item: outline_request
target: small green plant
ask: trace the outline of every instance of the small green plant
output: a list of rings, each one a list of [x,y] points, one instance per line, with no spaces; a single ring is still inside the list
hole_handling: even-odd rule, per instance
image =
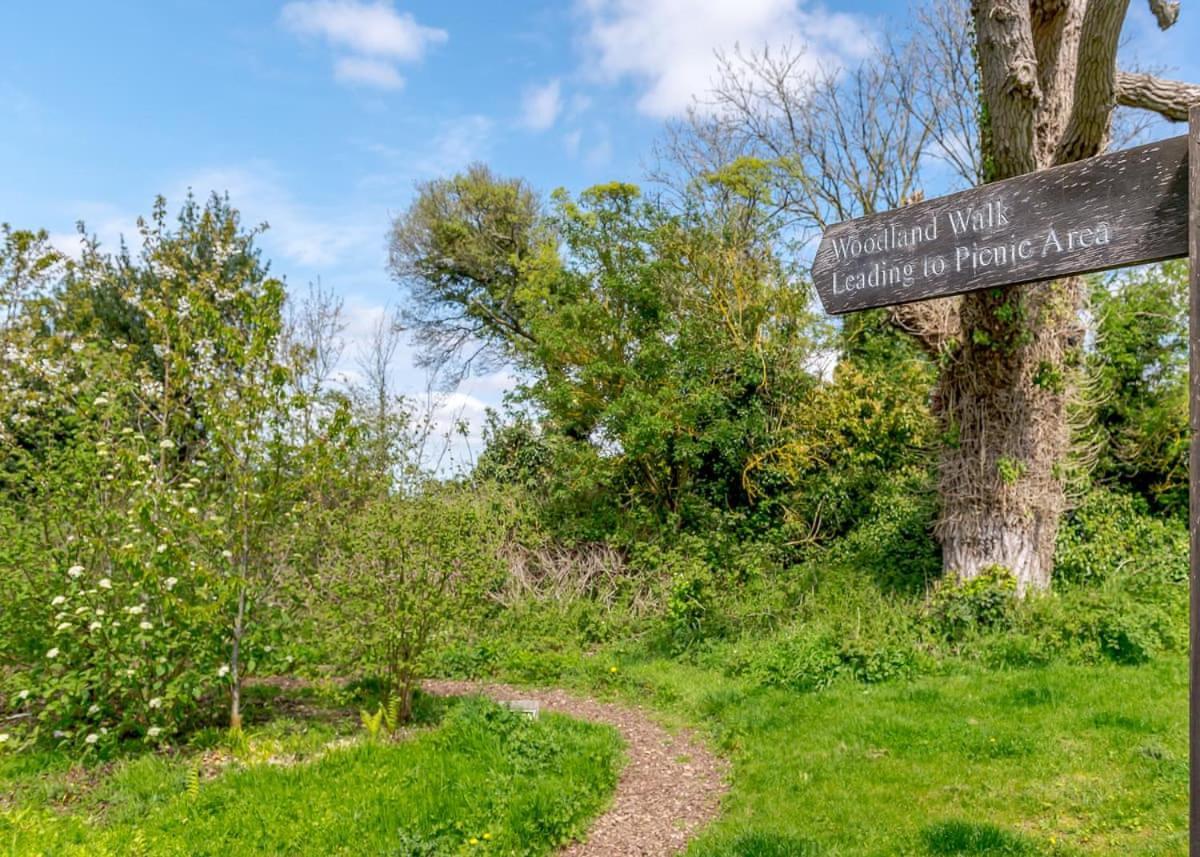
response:
[[[1016,484],[1026,472],[1027,468],[1026,463],[1009,457],[1000,457],[997,461],[997,471],[1001,479],[1005,485],[1012,486]]]
[[[370,741],[376,741],[379,737],[385,712],[381,704],[374,715],[365,709],[360,709],[360,719]]]
[[[194,764],[188,767],[185,777],[185,793],[190,801],[194,801],[198,799],[200,791],[200,771],[199,766]]]
[[[960,641],[976,629],[994,629],[1004,627],[1009,623],[1015,601],[1016,579],[1009,570],[1001,566],[990,566],[968,581],[944,577],[934,588],[928,599],[926,613],[932,628],[948,641]]]
[[[405,721],[401,718],[401,698],[398,694],[394,694],[389,697],[386,705],[380,705],[380,712],[383,717],[383,725],[389,735],[395,736]]]

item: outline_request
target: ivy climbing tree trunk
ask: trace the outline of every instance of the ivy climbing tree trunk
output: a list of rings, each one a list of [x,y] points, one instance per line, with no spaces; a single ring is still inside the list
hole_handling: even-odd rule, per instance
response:
[[[945,310],[939,310],[938,347],[943,364],[934,402],[946,437],[939,466],[943,509],[937,528],[946,570],[968,580],[992,565],[1012,570],[1022,593],[1050,586],[1056,535],[1065,504],[1072,449],[1068,410],[1077,391],[1076,365],[1083,336],[1081,317],[1084,290],[1078,278],[970,294],[959,299],[952,337],[946,338]],[[1093,156],[1106,145],[1117,101],[1167,114],[1195,92],[1195,87],[1116,73],[1117,43],[1129,0],[973,0],[971,10],[975,26],[985,178],[990,181]],[[1173,23],[1178,4],[1150,3],[1163,28]],[[921,336],[921,319],[904,318],[906,328]]]

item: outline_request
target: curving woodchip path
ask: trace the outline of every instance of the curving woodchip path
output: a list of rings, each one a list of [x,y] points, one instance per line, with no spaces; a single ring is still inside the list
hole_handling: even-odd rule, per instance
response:
[[[525,689],[507,685],[459,681],[430,680],[423,684],[425,691],[441,695],[483,695],[499,701],[534,700],[545,710],[614,726],[627,743],[627,764],[621,772],[611,807],[595,820],[585,840],[573,843],[559,852],[560,857],[666,857],[682,851],[690,838],[718,814],[720,799],[726,790],[726,765],[689,732],[670,733],[635,708],[579,697],[558,689]]]

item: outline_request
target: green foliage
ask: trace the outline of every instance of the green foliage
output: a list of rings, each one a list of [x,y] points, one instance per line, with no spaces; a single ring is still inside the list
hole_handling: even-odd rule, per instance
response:
[[[531,292],[526,278],[542,266],[557,267],[555,239],[536,195],[523,180],[498,178],[483,164],[474,164],[461,174],[420,184],[410,208],[393,222],[389,251],[391,273],[407,291],[406,315],[428,365],[464,372],[485,368],[503,360],[520,359],[534,339],[529,327],[527,304],[542,297]],[[463,361],[462,351],[468,337],[484,348]]]
[[[748,646],[746,650],[735,655],[729,666],[730,674],[748,679],[758,685],[807,692],[825,689],[842,679],[870,684],[885,681],[913,673],[917,660],[914,642],[902,629],[880,634],[860,631],[845,636],[826,624],[800,629],[794,633]]]
[[[1097,490],[1088,494],[1077,508],[1069,513],[1059,532],[1055,558],[1055,575],[1058,580],[1074,584],[1098,584],[1117,574],[1129,575],[1144,583],[1185,583],[1188,575],[1188,533],[1182,522],[1157,518],[1150,514],[1145,501],[1126,492]]]
[[[455,632],[470,625],[486,606],[485,597],[500,581],[497,534],[479,496],[462,490],[429,488],[414,497],[386,496],[368,502],[346,519],[337,533],[323,581],[319,608],[328,616],[332,654],[347,667],[381,673],[388,679],[388,695],[400,708],[389,731],[410,718],[414,686],[425,669],[432,650],[443,643]]]
[[[0,657],[9,665],[0,677],[0,710],[30,716],[36,736],[102,752],[124,737],[159,742],[212,716],[211,700],[237,683],[257,654],[247,637],[244,606],[262,596],[264,574],[274,563],[270,524],[282,522],[289,497],[276,480],[288,448],[272,430],[286,414],[289,367],[278,361],[283,284],[270,278],[253,245],[257,231],[245,231],[229,203],[216,197],[203,207],[189,198],[173,226],[160,199],[149,222],[140,222],[140,248],[108,257],[94,241],[84,241],[80,260],[51,265],[40,242],[9,239],[4,253],[42,254],[40,260],[6,258],[4,350],[0,363],[0,383],[11,395],[0,396],[0,582],[11,599],[0,615]],[[52,278],[31,286],[30,271]]]
[[[932,630],[952,641],[959,641],[976,630],[1005,630],[1009,625],[1015,602],[1016,580],[1008,569],[998,566],[993,566],[982,571],[976,577],[966,580],[945,578],[933,589],[928,602],[927,611]]]
[[[1154,509],[1182,518],[1186,516],[1188,499],[1187,330],[1187,261],[1173,261],[1125,273],[1112,280],[1095,279],[1091,295],[1096,324],[1096,346],[1089,363],[1097,386],[1095,420],[1099,443],[1096,477],[1103,482],[1117,482],[1146,498]]]
[[[921,596],[942,574],[941,551],[932,534],[937,508],[937,499],[930,474],[921,469],[909,468],[892,473],[876,484],[856,523],[844,536],[831,544],[826,552],[817,555],[823,563],[856,569],[885,592]]]
[[[368,740],[375,741],[380,737],[385,710],[381,704],[373,715],[365,709],[360,710],[360,720],[367,734]]]

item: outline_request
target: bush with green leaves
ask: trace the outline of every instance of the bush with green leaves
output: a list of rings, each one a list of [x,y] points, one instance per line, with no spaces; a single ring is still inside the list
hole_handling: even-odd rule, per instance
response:
[[[991,566],[975,577],[967,580],[947,577],[939,581],[929,596],[926,612],[932,630],[950,642],[958,642],[973,633],[1007,629],[1016,601],[1016,579],[1008,569],[1000,566]]]
[[[40,236],[4,230],[0,252],[0,389],[0,583],[7,596],[0,614],[0,710],[31,735],[101,748],[126,736],[158,741],[203,720],[215,719],[215,705],[231,701],[231,722],[237,726],[240,679],[256,656],[250,616],[262,620],[274,610],[264,597],[287,535],[291,497],[283,480],[291,450],[286,431],[289,367],[282,350],[282,283],[270,277],[236,211],[219,197],[202,206],[189,198],[173,225],[160,198],[149,221],[139,221],[140,246],[110,255],[82,234],[79,259],[65,260]]]
[[[327,565],[321,573],[318,609],[325,615],[327,632],[334,657],[350,669],[378,673],[386,679],[388,695],[399,698],[399,723],[409,721],[413,692],[435,652],[457,635],[467,632],[488,606],[488,596],[502,583],[503,567],[498,555],[500,531],[481,496],[469,490],[430,484],[411,496],[388,494],[370,500],[342,521]]]
[[[1077,508],[1068,514],[1059,531],[1055,557],[1055,579],[1066,584],[1099,584],[1112,576],[1131,575],[1145,582],[1182,584],[1186,582],[1188,573],[1188,534],[1185,522],[1153,515],[1144,499],[1128,492],[1097,488],[1089,493]]]

